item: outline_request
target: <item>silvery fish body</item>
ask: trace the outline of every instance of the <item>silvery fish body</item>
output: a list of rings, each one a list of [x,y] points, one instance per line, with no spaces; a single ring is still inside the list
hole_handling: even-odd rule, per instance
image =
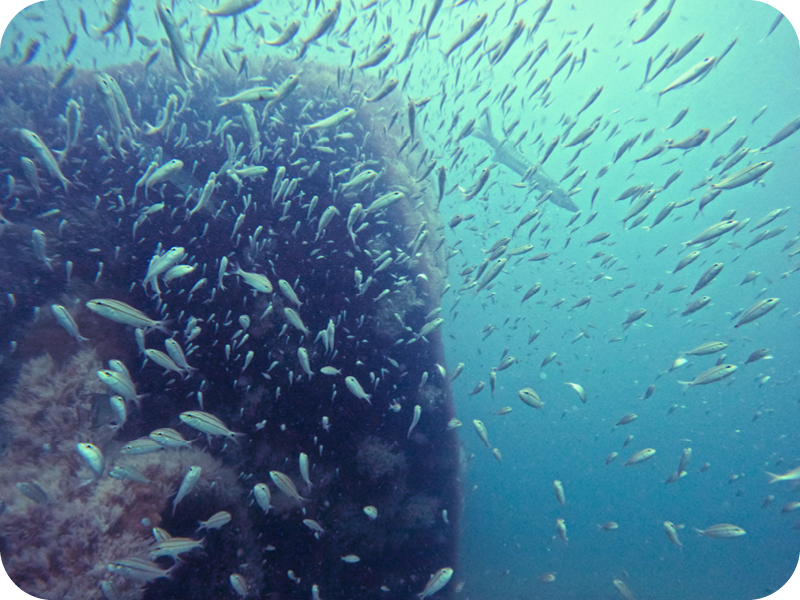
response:
[[[501,143],[494,136],[491,130],[491,123],[488,111],[483,128],[472,130],[471,135],[488,143],[494,151],[493,161],[503,164],[519,174],[527,177],[538,184],[537,188],[543,193],[552,192],[548,199],[554,204],[571,212],[576,212],[580,210],[563,189],[543,170],[541,166],[537,166],[507,143]]]

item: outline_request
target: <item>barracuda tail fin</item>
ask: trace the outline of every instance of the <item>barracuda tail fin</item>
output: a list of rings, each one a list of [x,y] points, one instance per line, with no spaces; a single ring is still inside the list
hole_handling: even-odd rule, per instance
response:
[[[501,143],[494,136],[492,130],[491,117],[488,110],[483,113],[484,119],[480,121],[478,126],[472,131],[471,135],[480,139],[486,142],[495,150]]]

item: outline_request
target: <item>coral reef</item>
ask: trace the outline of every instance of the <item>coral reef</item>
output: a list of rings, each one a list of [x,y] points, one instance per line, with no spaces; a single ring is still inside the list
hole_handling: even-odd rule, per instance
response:
[[[302,82],[291,101],[274,108],[262,129],[264,142],[276,145],[260,161],[270,169],[270,179],[244,183],[253,201],[234,243],[230,236],[242,200],[231,178],[220,175],[209,212],[184,220],[185,183],[150,189],[150,201],[176,208],[153,213],[130,235],[143,206],[116,205],[108,185],[129,199],[144,169],[99,157],[93,138],[70,149],[69,176],[77,185],[66,200],[40,167],[40,176],[50,187],[48,204],[38,201],[21,172],[14,171],[20,207],[3,213],[15,223],[0,240],[0,251],[16,256],[14,264],[0,264],[0,280],[14,283],[15,304],[0,303],[0,320],[14,325],[0,332],[0,348],[13,341],[17,350],[0,365],[2,435],[8,435],[8,451],[0,459],[0,497],[8,506],[0,521],[0,552],[11,577],[29,593],[49,598],[101,598],[98,582],[113,580],[123,598],[231,598],[230,573],[244,574],[254,596],[309,599],[313,582],[325,597],[404,599],[444,563],[456,567],[459,503],[457,436],[445,428],[454,411],[448,383],[437,380],[435,363],[445,365],[440,329],[411,344],[395,343],[424,327],[427,314],[440,306],[447,268],[431,181],[417,183],[399,153],[399,123],[391,132],[389,102],[405,105],[398,92],[382,106],[360,104],[352,128],[357,138],[337,140],[334,155],[317,152],[303,138],[303,166],[279,140],[292,140],[297,126],[324,117],[335,105],[358,104],[353,91],[375,87],[375,81],[359,72],[344,86],[328,66],[307,59],[302,64]],[[151,160],[155,145],[186,164],[185,178],[196,191],[228,158],[201,122],[230,116],[233,143],[247,142],[238,109],[217,106],[216,97],[242,88],[233,71],[226,70],[192,85],[186,97],[187,110],[176,113],[172,138],[144,137],[140,159]],[[7,99],[51,149],[65,147],[64,129],[56,115],[72,97],[81,99],[84,137],[109,126],[95,89],[94,73],[78,69],[69,85],[52,91],[54,112],[41,112],[33,99],[50,93],[50,79],[41,68],[13,70],[0,64],[0,76],[20,84],[0,89],[0,102]],[[194,371],[187,380],[164,372],[151,361],[141,368],[131,328],[100,318],[82,305],[91,298],[115,298],[151,315],[171,319]],[[107,573],[107,562],[128,556],[146,557],[153,525],[175,536],[195,536],[196,523],[220,510],[230,511],[233,522],[207,535],[205,552],[187,556],[171,581],[160,579],[144,586]],[[120,446],[158,427],[175,427],[188,434],[177,415],[197,408],[201,390],[204,409],[251,438],[240,445],[201,437],[192,448],[131,457],[118,455]],[[109,69],[127,96],[138,124],[155,123],[168,95],[175,92],[174,65],[163,60],[151,67],[148,93],[140,93],[141,63]],[[122,430],[114,431],[94,417],[93,408],[109,394],[94,374],[111,358],[124,361],[144,399]],[[197,279],[174,280],[157,300],[139,286],[157,247],[184,246],[209,280],[194,296],[187,291]],[[382,172],[377,184],[336,202],[340,213],[315,240],[322,207],[333,205],[332,188],[347,180],[334,174],[362,153],[364,163]],[[231,271],[236,267],[289,281],[303,301],[299,309],[310,336],[287,324],[282,310],[293,305],[279,292],[255,295]],[[75,450],[77,442],[93,442],[105,452],[107,472],[115,463],[137,467],[151,483],[95,478]],[[380,215],[372,215],[354,247],[345,226],[349,201],[367,204],[389,189],[402,189],[407,196]],[[251,59],[250,71],[278,83],[298,70],[298,62]],[[281,165],[299,186],[291,201],[271,204],[269,181]],[[68,306],[88,342],[79,345],[48,314],[53,301]],[[189,466],[202,466],[202,480],[171,517],[171,500]],[[298,501],[277,490],[269,476],[272,469],[287,474],[307,501]],[[53,271],[31,250],[31,226],[45,230]],[[0,150],[0,162],[17,164],[27,148],[16,136],[0,130],[11,142]],[[272,508],[267,514],[251,501],[254,483],[265,482],[272,490]],[[373,394],[372,404],[354,399],[342,380],[352,374]],[[38,484],[50,499],[41,504],[20,493],[16,483]],[[336,346],[329,351],[313,336],[334,321]],[[56,205],[70,224],[64,228],[36,216]],[[297,464],[300,451],[309,455],[312,489],[305,486]],[[409,440],[407,432],[414,404],[421,404],[425,415]],[[375,258],[387,249],[396,256],[391,267],[376,273]],[[189,343],[181,331],[191,316],[203,331]],[[352,283],[355,268],[374,281],[362,294]],[[174,146],[179,126],[186,125],[191,145]],[[308,351],[313,378],[299,365],[298,348]],[[147,335],[148,348],[163,347],[163,336],[158,331]],[[316,537],[302,521],[315,519],[326,531]],[[362,512],[366,504],[378,507],[380,517],[373,522]],[[340,557],[354,552],[362,558],[357,566],[343,564]],[[343,372],[334,378],[319,372],[326,364]],[[230,260],[227,274],[217,275],[222,255]],[[72,277],[65,282],[65,261],[72,261]],[[428,384],[419,389],[423,371],[429,374]],[[309,217],[310,197],[320,201]],[[450,525],[443,523],[441,510],[448,509]],[[237,331],[245,315],[251,326]],[[251,240],[263,224],[258,244]],[[291,569],[302,583],[286,577]]]
[[[0,551],[8,574],[24,591],[37,597],[83,600],[103,597],[97,583],[110,578],[105,565],[114,560],[131,556],[147,557],[152,538],[150,527],[165,525],[161,514],[169,515],[170,499],[190,465],[201,466],[203,475],[192,493],[178,508],[179,519],[171,519],[169,529],[175,536],[181,532],[180,516],[191,514],[186,535],[191,535],[197,517],[207,518],[209,507],[242,502],[236,476],[218,459],[198,449],[171,450],[135,456],[118,455],[119,443],[111,442],[108,427],[93,428],[91,420],[82,417],[90,414],[90,399],[105,391],[94,372],[103,367],[94,349],[80,351],[60,368],[48,354],[31,360],[22,367],[15,392],[0,408],[4,426],[12,436],[7,453],[0,462],[0,496],[5,502],[5,511],[0,517]],[[90,441],[105,448],[106,470],[118,464],[136,468],[150,480],[150,484],[104,477],[95,478],[76,450],[76,443]],[[113,580],[122,598],[142,598],[143,586],[116,576]],[[20,492],[17,483],[36,483],[48,497],[39,503]]]
[[[377,479],[391,474],[398,470],[404,470],[406,463],[402,453],[393,451],[392,445],[375,436],[369,436],[360,443],[355,459],[359,472],[373,479]]]

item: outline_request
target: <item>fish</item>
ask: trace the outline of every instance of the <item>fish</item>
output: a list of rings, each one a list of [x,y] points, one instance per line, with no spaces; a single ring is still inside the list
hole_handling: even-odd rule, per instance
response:
[[[88,339],[80,335],[77,325],[68,310],[63,305],[51,304],[51,310],[55,316],[58,322],[71,336],[76,338],[79,342],[88,341]]]
[[[273,287],[268,278],[264,275],[246,272],[237,266],[233,274],[242,278],[242,280],[254,290],[254,293],[264,293],[268,294],[273,292]]]
[[[321,534],[325,533],[324,528],[316,521],[312,519],[303,519],[303,524],[313,531],[317,534]]]
[[[219,419],[212,414],[202,411],[185,411],[178,416],[182,422],[210,436],[219,436],[226,437],[237,443],[248,437],[246,434],[232,431]]]
[[[715,56],[705,58],[696,64],[658,93],[659,98],[670,91],[680,88],[695,80],[704,76],[715,66],[717,60]]]
[[[269,487],[264,483],[258,483],[254,485],[253,491],[256,502],[266,515],[271,508],[271,495]]]
[[[709,267],[701,276],[691,293],[692,295],[710,284],[724,268],[724,263],[716,263]]]
[[[229,579],[231,586],[234,590],[240,597],[244,598],[249,595],[250,591],[247,581],[243,575],[236,573],[232,573],[229,577]]]
[[[314,26],[305,39],[302,40],[302,45],[295,59],[296,60],[302,58],[305,54],[309,45],[310,44],[320,38],[333,28],[339,16],[341,8],[341,0],[336,0],[335,6],[327,10],[318,23]]]
[[[412,421],[407,433],[407,438],[410,438],[411,433],[418,423],[421,415],[422,409],[420,405],[415,405],[414,410]]]
[[[146,454],[163,451],[166,448],[148,437],[144,438],[140,438],[127,443],[121,448],[120,453],[123,455],[137,455]]]
[[[485,142],[494,150],[492,161],[503,164],[525,178],[537,184],[537,188],[543,195],[549,192],[548,200],[557,206],[571,212],[577,212],[579,208],[566,193],[541,167],[547,156],[542,159],[539,164],[535,165],[508,144],[499,142],[492,133],[490,117],[487,111],[481,128],[474,129],[470,134]]]
[[[631,312],[622,324],[623,325],[623,329],[627,329],[631,324],[640,319],[644,317],[647,312],[647,309],[641,308]]]
[[[632,46],[633,45],[644,42],[651,37],[661,28],[668,18],[671,13],[670,8],[660,14],[654,22],[642,36],[632,42]]]
[[[715,341],[713,342],[707,342],[688,351],[683,352],[682,354],[687,355],[702,356],[720,352],[724,350],[728,347],[728,343]]]
[[[95,444],[89,443],[77,443],[76,448],[79,454],[86,462],[92,470],[98,476],[102,474],[104,468],[105,460],[102,452]]]
[[[170,428],[160,428],[151,432],[148,437],[166,448],[187,448],[191,447],[191,442],[185,440],[181,434],[175,430]]]
[[[111,299],[104,298],[100,299],[94,299],[86,302],[87,308],[93,312],[107,319],[147,331],[155,329],[159,329],[168,335],[172,335],[172,331],[168,328],[169,321],[165,320],[157,321],[148,317],[140,311],[123,302]]]
[[[128,374],[112,370],[101,370],[96,372],[99,379],[116,393],[127,401],[134,401],[139,407],[141,402],[142,396],[137,394],[135,385]]]
[[[563,485],[561,481],[557,480],[553,481],[553,486],[556,498],[561,506],[565,508],[565,495]]]
[[[678,149],[688,149],[696,147],[702,144],[707,138],[710,133],[710,129],[702,128],[695,133],[681,141],[670,143],[667,147],[670,149],[680,148]]]
[[[280,490],[290,497],[298,501],[303,502],[309,501],[307,498],[301,497],[293,481],[286,475],[278,471],[273,470],[269,473],[272,480]]]
[[[709,227],[696,236],[690,241],[682,243],[683,247],[699,244],[710,240],[720,236],[735,228],[739,222],[732,220],[726,220],[717,223]]]
[[[545,404],[540,398],[538,394],[531,388],[527,387],[519,390],[518,394],[521,400],[526,404],[534,408],[538,409],[542,409]]]
[[[173,501],[172,507],[172,514],[174,518],[176,507],[195,487],[202,473],[202,468],[198,466],[194,465],[190,466],[179,487],[179,489]]]
[[[278,284],[281,291],[286,298],[296,306],[299,308],[302,304],[291,285],[287,281],[283,279],[279,279]]]
[[[360,562],[361,558],[356,555],[352,554],[341,556],[341,560],[346,563],[350,564],[354,564]]]
[[[599,87],[595,89],[578,112],[577,111],[576,118],[583,112],[590,107],[603,91],[603,86],[599,86]]]
[[[625,600],[636,600],[636,598],[632,591],[630,590],[624,582],[618,579],[614,579],[612,583],[617,589]]]
[[[631,423],[638,418],[638,415],[634,413],[631,413],[626,415],[619,419],[615,426],[619,426]]]
[[[168,556],[177,561],[180,555],[188,553],[198,548],[202,549],[205,548],[205,538],[199,540],[183,537],[171,537],[156,543],[150,547],[150,555],[151,561],[164,556]]]
[[[145,184],[146,192],[146,196],[150,188],[160,183],[169,181],[183,169],[184,165],[183,161],[176,159],[172,159],[154,171],[147,180]]]
[[[757,302],[745,311],[740,317],[738,322],[736,323],[735,328],[738,328],[743,325],[752,322],[768,313],[776,307],[781,300],[778,298],[767,298]]]
[[[303,333],[306,337],[310,337],[310,332],[304,324],[300,316],[294,309],[285,306],[284,310],[284,314],[288,322],[292,324],[296,328]]]
[[[101,37],[106,34],[114,31],[125,19],[131,5],[131,0],[113,0],[111,9],[107,14],[107,21],[101,28],[93,27],[91,28]]]
[[[711,188],[716,190],[731,189],[738,187],[757,180],[774,166],[774,162],[768,161],[761,161],[761,162],[750,165],[731,175],[720,181],[719,183],[711,184]]]
[[[309,491],[311,490],[312,486],[310,479],[309,466],[309,459],[307,453],[301,452],[299,456],[299,467],[301,476],[308,487]]]
[[[354,376],[348,376],[345,378],[345,382],[348,389],[355,397],[366,401],[371,404],[372,395],[366,393],[361,385],[358,381]]]
[[[478,15],[475,19],[466,25],[464,27],[462,31],[454,40],[446,51],[442,51],[447,60],[452,52],[470,39],[482,28],[488,17],[488,13],[483,13]]]
[[[382,45],[376,49],[373,53],[368,56],[360,63],[356,67],[362,70],[378,65],[386,58],[395,46],[394,42],[390,42]]]
[[[145,122],[145,127],[144,134],[149,136],[159,133],[165,129],[171,127],[173,116],[177,107],[178,99],[175,94],[170,94],[168,97],[161,123],[155,127]]]
[[[18,133],[23,141],[29,146],[36,156],[39,161],[43,164],[50,175],[59,181],[67,194],[69,186],[73,184],[63,174],[58,163],[53,154],[37,134],[25,128],[13,130]]]
[[[203,12],[204,16],[217,17],[222,17],[235,16],[257,6],[262,0],[228,0],[227,2],[215,9],[210,9],[200,6],[200,8]]]
[[[399,83],[399,80],[395,78],[388,78],[383,84],[375,94],[370,98],[365,93],[365,101],[370,103],[379,101],[384,98],[388,95],[396,88]]]
[[[493,66],[497,65],[508,53],[512,46],[519,38],[525,30],[525,24],[524,20],[520,19],[514,23],[510,32],[500,43],[490,58],[490,64]]]
[[[770,359],[774,358],[770,354],[770,350],[767,348],[763,348],[752,352],[749,356],[745,362],[745,364],[749,364],[756,361],[764,359]]]
[[[45,491],[35,482],[20,482],[15,484],[15,488],[28,498],[39,504],[48,504],[49,499]]]
[[[277,97],[278,93],[273,87],[255,87],[243,91],[233,96],[220,98],[221,102],[217,104],[218,108],[235,103],[248,103],[266,100],[271,100]]]
[[[717,365],[701,373],[691,381],[679,381],[677,382],[683,386],[684,393],[690,387],[698,385],[707,385],[721,380],[734,374],[737,369],[736,365],[728,364],[720,364],[722,365]]]
[[[773,474],[775,473],[766,472],[770,479],[768,483],[771,484],[778,482],[785,481],[793,481],[800,480],[800,466],[780,475]]]
[[[699,310],[708,304],[711,300],[711,298],[707,296],[704,296],[689,303],[686,308],[681,314],[682,316],[686,316],[695,312]]]
[[[188,55],[179,26],[170,8],[165,7],[160,0],[156,0],[156,6],[158,18],[162,25],[169,41],[169,45],[172,52],[174,63],[181,77],[185,79],[183,68],[184,64],[196,72],[202,71],[194,63]]]
[[[365,216],[369,215],[370,213],[382,211],[405,198],[405,193],[400,191],[393,191],[376,198],[364,211]]]
[[[569,540],[567,533],[567,529],[564,518],[557,518],[556,521],[556,529],[559,536],[567,545]]]
[[[419,600],[424,600],[424,598],[431,596],[446,586],[452,577],[454,569],[447,567],[439,569],[436,573],[434,573],[431,577],[421,592],[417,594]]]
[[[488,440],[488,433],[486,428],[482,421],[478,420],[473,420],[473,424],[477,433],[479,437],[485,444],[487,448],[492,448]]]
[[[745,535],[746,531],[740,527],[730,524],[717,524],[702,530],[698,528],[694,528],[697,533],[705,537],[717,539],[727,539],[739,537]]]
[[[656,454],[656,450],[652,448],[646,448],[635,453],[623,464],[626,466],[632,466],[640,463],[650,459]]]
[[[277,47],[287,44],[292,40],[299,30],[301,23],[298,19],[289,23],[283,30],[276,39],[269,41],[264,41],[261,43]]]
[[[587,401],[587,395],[585,390],[580,384],[565,382],[565,384],[571,387],[577,394],[580,400],[585,404]]]
[[[267,113],[274,107],[282,102],[297,88],[300,83],[300,77],[296,74],[291,74],[285,79],[277,89],[275,93],[275,97],[270,100],[266,105],[262,116],[262,124],[266,117]]]
[[[115,560],[107,564],[106,568],[110,573],[124,577],[140,583],[148,583],[160,578],[173,579],[173,573],[178,564],[178,562],[169,569],[163,570],[155,563],[149,560],[137,557],[129,557],[121,559]]]
[[[770,147],[775,145],[797,132],[800,128],[800,115],[783,127],[768,141],[766,145],[759,149],[763,151]]]

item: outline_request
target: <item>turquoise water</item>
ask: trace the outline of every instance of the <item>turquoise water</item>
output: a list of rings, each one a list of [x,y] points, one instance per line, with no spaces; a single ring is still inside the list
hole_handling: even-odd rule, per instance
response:
[[[408,134],[407,102],[415,101],[417,148],[402,153],[414,178],[421,176],[433,156],[438,163],[425,182],[428,197],[436,200],[438,167],[448,167],[440,219],[422,253],[447,265],[449,289],[441,298],[441,333],[449,374],[462,362],[465,370],[452,383],[462,463],[458,480],[463,498],[458,559],[447,594],[463,581],[463,598],[618,598],[612,580],[621,580],[638,598],[758,598],[780,588],[797,566],[798,547],[797,512],[780,512],[787,503],[800,500],[790,481],[769,485],[766,472],[784,473],[798,466],[797,327],[797,260],[787,242],[800,233],[796,206],[798,152],[796,135],[759,152],[780,129],[798,116],[798,37],[785,19],[768,35],[777,11],[756,2],[675,2],[664,25],[650,39],[634,44],[670,3],[660,0],[629,28],[630,19],[648,2],[554,2],[535,33],[539,3],[521,2],[512,20],[524,19],[525,31],[498,64],[490,66],[492,45],[509,36],[513,2],[444,3],[429,31],[403,63],[396,64],[412,31],[426,25],[421,2],[344,3],[332,33],[297,62],[298,43],[277,49],[257,44],[259,24],[268,40],[278,35],[269,24],[301,20],[301,39],[333,4],[265,2],[239,17],[234,38],[230,18],[222,19],[198,65],[221,75],[190,103],[198,121],[219,119],[213,98],[250,87],[224,63],[223,46],[234,56],[236,69],[246,55],[250,77],[266,74],[264,85],[278,84],[291,69],[325,72],[332,88],[338,70],[349,78],[352,51],[357,65],[385,32],[396,45],[384,63],[366,70],[369,88],[357,72],[352,102],[392,76],[400,82],[394,94],[375,104],[373,136],[383,144],[380,169],[398,161],[396,149]],[[577,148],[562,146],[598,119],[599,125],[560,187],[566,192],[583,170],[582,190],[571,196],[581,216],[548,202],[537,205],[538,192],[504,164],[493,165],[485,186],[468,201],[456,185],[469,193],[494,155],[488,144],[472,135],[455,140],[470,118],[481,128],[488,108],[497,139],[519,118],[506,142],[535,165],[556,134],[562,139],[541,168],[558,183],[567,171]],[[129,49],[124,24],[104,41],[89,40],[78,25],[76,3],[64,3],[67,19],[79,33],[71,61],[84,70],[130,65],[122,79],[135,120],[153,122],[177,74],[165,46],[155,67],[157,98],[140,108],[130,97],[142,90],[141,61],[151,52],[135,40]],[[45,20],[16,20],[3,38],[2,55],[17,66],[32,36],[43,42],[31,65],[49,66],[47,82],[63,63],[61,51],[67,36],[57,7],[30,9]],[[712,163],[744,135],[751,152],[727,174],[761,160],[775,163],[759,182],[724,191],[698,214],[698,204],[708,186],[690,189],[704,177],[722,178]],[[156,239],[170,248],[173,223],[157,214],[145,255],[109,264],[106,274],[120,289],[141,280]],[[688,357],[689,363],[667,372],[680,353],[710,341],[726,342],[724,363],[738,366],[731,378],[682,391],[679,381],[689,381],[716,363],[721,354]],[[680,245],[724,218],[751,220],[741,232],[725,234],[678,274],[671,271],[691,249]],[[509,259],[496,279],[477,292],[473,276],[495,241],[507,235],[509,250],[530,242],[534,249]],[[680,168],[684,172],[644,210],[650,215],[637,227],[623,227],[630,200],[614,201],[631,185],[657,190]],[[208,21],[194,3],[176,2],[174,8],[193,56]],[[63,285],[45,278],[43,291],[32,274],[15,297],[30,310],[57,301]],[[157,42],[164,35],[150,3],[134,2],[129,14],[137,33]],[[703,291],[712,302],[692,315],[680,316],[700,275],[717,261],[725,268]],[[705,57],[718,56],[736,39],[734,47],[701,81],[658,94]],[[691,151],[672,149],[636,164],[634,160],[667,138],[682,141],[704,127],[712,136]],[[419,593],[428,574],[414,562],[415,579],[382,593],[374,577],[358,596]],[[704,38],[681,61],[642,86],[650,56],[652,77],[671,52],[702,32]],[[487,24],[446,60],[441,52],[478,13],[488,12]],[[764,228],[783,232],[748,249],[756,222],[774,209],[793,207]],[[776,310],[734,329],[742,310],[770,297],[781,298]],[[693,532],[720,523],[736,524],[747,534],[733,539],[712,539]],[[229,249],[234,216],[203,250],[214,260]],[[546,405],[539,411],[523,404],[516,395],[524,386],[534,388]],[[530,92],[553,72],[567,43],[572,57],[544,91]],[[684,448],[693,449],[686,475],[674,484],[663,481],[677,469]],[[549,50],[538,60],[534,77],[523,59],[547,40]],[[499,461],[475,434],[472,420],[482,420]],[[654,458],[634,466],[622,465],[634,452],[654,448]],[[664,204],[696,197],[651,227]],[[85,256],[76,265],[89,286],[97,263]],[[496,389],[490,392],[490,374],[508,354],[517,362],[496,374]],[[680,549],[666,537],[663,521],[679,524]],[[568,131],[567,125],[599,86],[604,90]],[[317,305],[304,308],[320,322],[314,332],[327,323],[328,311]],[[315,119],[339,109],[316,96]],[[433,366],[428,355],[409,367],[415,378]],[[386,400],[373,415],[376,428],[392,415]],[[348,147],[336,170],[359,160],[359,149]],[[93,3],[83,2],[90,25],[104,22]],[[766,347],[773,359],[744,364],[749,354]],[[625,330],[621,324],[632,311],[645,308],[648,313]],[[567,502],[562,508],[553,493],[553,480],[562,481]],[[23,187],[27,182],[15,158],[6,167]],[[0,208],[7,220],[16,221],[12,195]],[[270,150],[293,142],[264,136],[261,143]],[[411,416],[410,403],[395,434],[402,439]],[[236,113],[226,113],[237,121],[230,131],[248,146]],[[584,404],[565,382],[580,383],[588,396]],[[737,123],[712,143],[710,138],[733,116]],[[633,147],[614,161],[622,142],[639,135]],[[347,233],[340,225],[336,248],[349,250]],[[515,232],[521,217],[538,206],[539,214]],[[307,580],[287,597],[310,597]],[[286,61],[276,72],[262,66],[267,58]],[[99,227],[90,244],[110,248]],[[557,535],[558,518],[566,521],[568,544]],[[261,155],[270,170],[263,187],[269,192],[275,165]],[[542,290],[523,303],[522,296],[537,281]],[[629,412],[639,416],[632,424],[613,426]],[[5,345],[18,340],[18,328],[3,335]],[[685,107],[689,112],[674,128],[664,131]],[[601,231],[611,236],[590,246],[585,243]],[[750,270],[760,272],[754,282],[739,285]],[[413,460],[422,462],[430,448],[418,447]],[[189,130],[192,140],[203,138],[205,126]],[[451,228],[454,215],[476,216]],[[134,336],[127,336],[126,351],[135,356]],[[346,37],[339,34],[352,17],[358,17]],[[56,184],[38,164],[43,185]],[[541,262],[526,260],[541,251],[551,254]],[[620,524],[615,531],[598,528],[609,520]],[[209,288],[217,278],[216,267],[209,266]],[[555,573],[554,583],[539,581],[545,573]],[[261,594],[277,589],[266,578]],[[16,142],[4,155],[13,156],[22,147]],[[54,131],[61,108],[48,120]],[[591,295],[589,306],[570,307]],[[486,389],[470,397],[479,380]],[[557,360],[540,367],[552,351]],[[137,163],[134,180],[147,168]],[[255,423],[237,419],[250,432]],[[396,110],[396,125],[385,129]],[[197,392],[187,383],[181,394]]]

